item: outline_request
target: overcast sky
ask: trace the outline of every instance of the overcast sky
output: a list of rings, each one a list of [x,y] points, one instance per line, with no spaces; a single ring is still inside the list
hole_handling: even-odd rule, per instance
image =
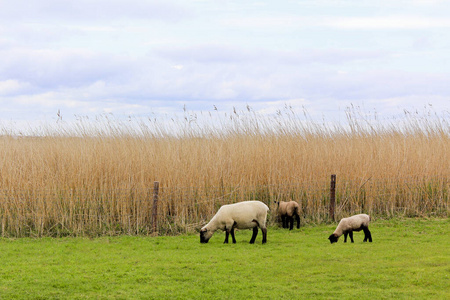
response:
[[[254,110],[263,113],[272,113],[286,104],[297,108],[305,107],[312,116],[333,116],[352,104],[376,111],[381,115],[392,115],[407,109],[421,109],[430,103],[438,113],[450,110],[450,1],[416,0],[403,1],[379,0],[333,1],[329,0],[267,1],[188,0],[184,1],[104,0],[13,0],[0,0],[0,122],[55,120],[58,109],[64,118],[112,113],[117,116],[179,113],[185,108],[194,111],[212,111],[214,106],[223,111],[250,105]]]

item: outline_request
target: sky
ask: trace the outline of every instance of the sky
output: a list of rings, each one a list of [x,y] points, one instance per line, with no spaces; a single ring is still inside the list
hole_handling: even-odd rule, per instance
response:
[[[345,1],[341,0],[260,1],[196,0],[175,1],[113,0],[0,0],[0,123],[17,125],[106,114],[141,117],[158,114],[177,114],[186,109],[192,111],[228,111],[249,106],[259,114],[272,114],[284,106],[306,109],[312,117],[334,119],[352,105],[387,116],[400,114],[404,111],[430,107],[438,113],[450,113],[450,1],[416,0]]]

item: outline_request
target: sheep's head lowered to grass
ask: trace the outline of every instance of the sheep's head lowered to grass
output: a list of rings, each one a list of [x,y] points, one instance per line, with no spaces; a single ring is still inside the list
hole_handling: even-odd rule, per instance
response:
[[[331,234],[328,239],[329,239],[331,244],[334,243],[336,243],[338,241],[339,237],[337,234]]]
[[[212,236],[214,232],[213,233],[210,229],[209,232],[207,228],[202,228],[200,231],[200,242],[203,243],[208,243],[209,240]]]
[[[349,235],[352,243],[354,242],[353,237],[353,231],[359,231],[364,230],[364,242],[368,241],[372,243],[372,238],[371,233],[368,228],[371,219],[369,215],[365,214],[359,214],[350,217],[341,219],[334,233],[330,235],[328,239],[329,239],[331,244],[337,242],[340,236],[344,234],[344,243],[347,242],[347,235]]]

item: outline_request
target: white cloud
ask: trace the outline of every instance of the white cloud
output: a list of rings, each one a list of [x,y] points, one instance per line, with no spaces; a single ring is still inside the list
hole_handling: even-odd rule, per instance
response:
[[[182,65],[173,65],[172,68],[179,70],[183,69],[185,67]]]
[[[288,15],[276,17],[260,16],[223,19],[221,22],[223,26],[227,26],[245,28],[258,28],[271,31],[281,29],[285,31],[300,30],[307,30],[313,28],[319,28],[323,27],[350,30],[375,30],[398,29],[403,30],[417,29],[450,28],[450,19],[443,17],[429,17],[410,15],[406,15],[398,14],[400,15],[355,17],[347,16],[341,17],[321,15],[313,17],[307,16],[298,16]]]
[[[69,49],[61,50],[36,50],[24,48],[19,48],[8,51],[0,51],[0,54],[4,59],[0,61],[0,79],[5,78],[27,83],[39,89],[50,89],[68,86],[72,87],[81,86],[100,80],[107,80],[112,81],[116,78],[121,78],[126,77],[129,71],[130,60],[125,57],[113,56],[82,50],[73,50]]]
[[[307,49],[299,48],[295,50],[273,50],[254,48],[244,48],[237,46],[217,45],[200,45],[189,47],[172,47],[156,48],[154,51],[155,54],[170,61],[188,63],[213,64],[244,64],[255,63],[259,65],[270,62],[280,64],[299,65],[303,64],[328,63],[335,64],[354,61],[371,60],[385,58],[390,54],[385,51],[372,49],[365,50],[343,49]]]
[[[105,20],[144,19],[154,19],[172,21],[177,21],[191,14],[186,7],[178,2],[174,1],[147,1],[131,0],[127,1],[117,0],[65,0],[67,1],[49,0],[30,1],[24,0],[16,0],[14,1],[2,1],[2,8],[0,11],[0,17],[4,20],[16,22],[52,22],[56,21],[71,22],[93,22],[98,23]]]
[[[338,111],[350,103],[364,103],[391,109],[389,102],[421,105],[429,99],[440,103],[450,95],[447,49],[450,45],[449,23],[444,2],[435,3],[436,7],[419,1],[384,1],[377,3],[370,1],[265,1],[261,3],[236,1],[128,1],[86,0],[61,2],[56,0],[28,1],[2,1],[0,16],[0,99],[2,105],[1,118],[20,118],[27,110],[29,119],[53,116],[59,108],[67,115],[106,113],[142,115],[154,111],[179,112],[185,104],[195,110],[211,110],[213,104],[226,110],[245,102],[262,112],[273,112],[288,103],[310,107],[316,113]]]
[[[14,94],[24,89],[25,89],[29,88],[29,84],[22,83],[17,80],[6,80],[4,81],[0,81],[0,96],[6,96]]]
[[[198,48],[194,51],[188,48],[166,53],[160,49],[157,53],[165,53],[164,60],[154,57],[136,59],[128,57],[104,55],[80,51],[57,52],[53,51],[27,51],[19,52],[6,64],[8,71],[4,73],[0,72],[0,76],[16,78],[3,81],[0,90],[8,91],[13,99],[31,99],[33,105],[51,106],[55,109],[65,107],[79,111],[102,112],[102,104],[108,112],[121,111],[114,107],[129,107],[126,111],[139,113],[144,110],[132,109],[133,105],[140,105],[147,101],[164,100],[169,103],[202,101],[203,105],[209,101],[215,104],[227,101],[257,103],[285,103],[291,99],[306,99],[322,103],[329,99],[355,101],[366,99],[382,99],[394,96],[413,95],[450,94],[450,88],[447,83],[450,79],[450,75],[407,72],[379,71],[368,68],[354,71],[349,64],[361,64],[366,60],[377,60],[385,57],[384,53],[375,51],[354,51],[336,50],[318,51],[308,50],[299,52],[246,50],[239,54],[239,48],[229,49],[221,53],[213,52],[209,58],[205,59],[204,48]]]
[[[410,4],[422,6],[434,6],[438,4],[442,4],[448,2],[448,0],[410,0],[405,2],[407,3],[405,4]]]
[[[425,29],[440,28],[444,29],[450,27],[450,19],[446,18],[438,18],[397,15],[397,16],[366,17],[356,17],[332,18],[322,21],[324,26],[332,27],[341,29],[362,30],[374,30],[378,29],[382,30],[391,29]]]

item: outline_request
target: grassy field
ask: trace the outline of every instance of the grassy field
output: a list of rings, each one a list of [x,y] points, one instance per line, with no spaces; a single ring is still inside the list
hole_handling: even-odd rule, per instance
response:
[[[261,245],[261,233],[254,245],[249,245],[251,231],[240,231],[236,233],[237,244],[223,244],[224,234],[218,231],[207,244],[200,244],[198,235],[189,235],[154,237],[105,237],[93,239],[82,238],[0,239],[0,299],[223,299],[440,299],[450,299],[450,219],[394,219],[389,221],[377,220],[370,225],[374,243],[363,243],[363,233],[355,233],[355,243],[344,244],[342,240],[332,246],[326,238],[334,231],[335,225],[306,226],[291,232],[277,228],[269,228],[267,244]]]

